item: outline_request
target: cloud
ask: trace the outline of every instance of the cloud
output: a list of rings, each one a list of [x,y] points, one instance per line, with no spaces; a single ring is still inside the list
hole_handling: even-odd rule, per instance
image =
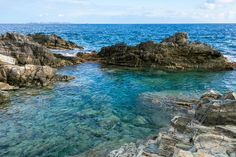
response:
[[[227,4],[230,4],[234,2],[236,0],[208,0],[204,3],[203,8],[204,9],[213,10],[219,7],[221,7]]]

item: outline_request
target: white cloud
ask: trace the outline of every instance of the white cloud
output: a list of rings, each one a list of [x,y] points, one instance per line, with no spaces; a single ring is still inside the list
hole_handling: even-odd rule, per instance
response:
[[[204,3],[203,8],[206,9],[213,10],[219,7],[221,7],[227,4],[230,4],[234,2],[236,0],[208,0]]]

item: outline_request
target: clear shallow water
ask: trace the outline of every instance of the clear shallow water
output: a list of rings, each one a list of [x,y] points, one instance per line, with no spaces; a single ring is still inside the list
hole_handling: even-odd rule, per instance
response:
[[[64,83],[59,83],[49,89],[27,89],[11,93],[13,98],[11,103],[0,107],[0,156],[12,157],[59,156],[67,156],[79,154],[93,149],[97,149],[102,151],[117,148],[122,144],[144,138],[152,134],[156,134],[158,130],[168,125],[168,123],[172,116],[172,110],[166,110],[154,104],[158,101],[163,101],[178,97],[195,97],[207,90],[212,89],[223,91],[236,90],[236,71],[207,73],[205,72],[166,72],[158,70],[142,69],[109,68],[93,63],[86,63],[81,65],[62,68],[58,72],[62,74],[77,76],[75,80]],[[118,42],[123,41],[133,44],[150,39],[159,41],[167,35],[172,34],[176,31],[188,31],[192,34],[200,34],[190,38],[205,41],[229,53],[233,58],[235,49],[233,46],[235,38],[235,25],[213,25],[146,25],[56,25],[54,29],[52,25],[0,25],[0,32],[11,31],[18,31],[24,33],[42,32],[55,33],[78,43],[82,43],[88,50],[98,50],[101,46],[108,45]]]

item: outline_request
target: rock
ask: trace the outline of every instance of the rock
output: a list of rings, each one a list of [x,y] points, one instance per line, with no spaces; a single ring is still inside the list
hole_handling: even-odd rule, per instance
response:
[[[15,63],[18,65],[24,65],[28,64],[39,65],[45,66],[45,65],[53,67],[57,67],[76,64],[78,63],[77,59],[65,57],[61,55],[57,55],[50,52],[50,50],[43,46],[35,42],[29,37],[16,33],[7,33],[0,36],[0,54],[6,56],[8,56],[15,59]]]
[[[13,64],[13,66],[16,62],[15,58],[8,56],[0,54],[0,65],[3,64]]]
[[[231,92],[224,94],[224,99],[236,100],[236,93],[234,92]]]
[[[236,126],[231,125],[228,125],[224,126],[216,126],[215,129],[217,131],[224,134],[224,135],[232,138],[236,138]]]
[[[210,105],[204,105],[196,111],[195,116],[198,120],[200,118],[198,117],[202,117],[206,116],[206,118],[203,122],[203,124],[208,125],[236,125],[236,101],[229,101],[231,102],[226,102],[223,104],[218,105],[220,106]]]
[[[218,154],[222,154],[226,156],[228,152],[232,152],[236,150],[235,145],[236,140],[231,138],[227,137],[226,136],[213,133],[204,133],[206,134],[201,134],[197,136],[195,141],[194,142],[195,146],[198,151],[200,151],[211,154],[214,156]]]
[[[192,153],[189,151],[185,151],[180,149],[176,149],[173,155],[173,157],[194,157]]]
[[[99,61],[100,59],[100,58],[96,52],[92,52],[90,53],[77,53],[77,57],[81,59],[81,61]]]
[[[82,49],[84,48],[80,46],[79,46],[76,44],[70,41],[67,41],[58,36],[54,34],[52,35],[48,35],[41,33],[36,33],[38,34],[33,34],[27,35],[32,38],[32,40],[50,49],[64,50],[77,49],[75,48]]]
[[[0,91],[0,105],[6,103],[10,101],[10,97],[9,93],[4,91]]]
[[[189,42],[188,38],[186,33],[177,33],[171,37],[164,40],[160,43],[158,43],[151,41],[139,44],[135,46],[130,46],[123,43],[110,46],[102,48],[98,54],[101,58],[101,62],[105,64],[134,67],[149,67],[163,69],[175,69],[188,70],[192,69],[203,70],[232,70],[233,66],[221,53],[210,46],[202,43],[196,42]]]
[[[207,100],[212,99],[218,99],[222,97],[222,95],[220,93],[213,90],[211,90],[205,93],[201,96],[201,99],[209,99]]]
[[[167,157],[171,157],[174,153],[175,145],[177,144],[178,140],[173,137],[169,134],[162,134],[161,136],[161,140],[159,148],[159,155]]]
[[[3,91],[15,90],[20,89],[18,87],[12,86],[6,83],[2,82],[0,82],[0,90]]]
[[[48,66],[27,65],[24,66],[12,65],[4,65],[0,66],[0,72],[4,73],[4,77],[6,77],[1,79],[4,80],[11,85],[15,85],[21,87],[41,86],[47,86],[55,82],[55,81],[64,80],[64,78],[63,77],[56,74],[56,70]]]
[[[186,117],[176,116],[171,120],[171,125],[179,131],[186,131],[187,127],[187,126],[191,121],[191,119]]]

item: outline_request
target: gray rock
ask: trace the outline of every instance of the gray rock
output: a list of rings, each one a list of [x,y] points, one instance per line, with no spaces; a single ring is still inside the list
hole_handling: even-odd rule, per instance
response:
[[[71,78],[67,76],[60,76],[56,74],[56,69],[54,69],[48,66],[28,65],[23,66],[13,65],[3,65],[1,66],[0,67],[0,72],[4,73],[4,75],[2,79],[3,80],[11,85],[13,85],[21,87],[43,86],[47,86],[55,82],[56,81],[60,81],[60,80],[64,81]]]
[[[236,93],[234,92],[230,92],[225,94],[224,95],[224,99],[235,100],[236,100]]]

